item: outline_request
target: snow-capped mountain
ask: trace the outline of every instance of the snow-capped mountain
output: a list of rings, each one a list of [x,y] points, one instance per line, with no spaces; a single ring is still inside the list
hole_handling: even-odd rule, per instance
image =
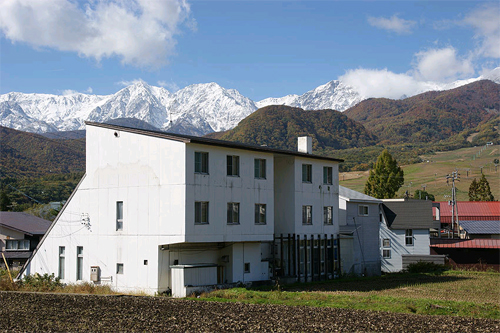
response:
[[[170,92],[163,88],[151,86],[142,81],[124,88],[112,95],[102,96],[77,93],[66,95],[11,93],[0,95],[0,125],[20,130],[39,133],[46,132],[84,129],[84,120],[103,122],[119,118],[134,118],[144,121],[157,128],[172,132],[196,135],[202,135],[212,132],[232,129],[243,119],[259,108],[269,105],[287,105],[308,110],[331,109],[343,111],[372,96],[363,96],[355,89],[338,80],[333,80],[301,95],[289,95],[278,98],[267,98],[256,103],[233,89],[226,89],[215,83],[199,84],[190,85],[174,93]],[[446,84],[429,83],[425,85],[422,92],[433,90],[449,90],[482,79],[488,79],[500,84],[500,67],[476,79],[462,80]]]

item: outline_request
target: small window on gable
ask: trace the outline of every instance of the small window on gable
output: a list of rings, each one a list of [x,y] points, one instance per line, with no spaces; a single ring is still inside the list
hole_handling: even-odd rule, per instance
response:
[[[413,246],[413,234],[412,229],[406,229],[405,234],[405,242],[406,246]]]
[[[244,263],[244,273],[250,273],[250,263]]]
[[[255,159],[254,162],[254,175],[256,179],[266,179],[266,160],[264,159]]]
[[[368,216],[369,214],[369,207],[365,205],[359,205],[358,208],[358,215],[361,216]]]
[[[390,248],[391,246],[391,244],[390,239],[383,239],[383,247],[386,248]]]
[[[119,231],[123,230],[123,203],[122,201],[118,201],[116,204],[116,230]]]
[[[328,185],[332,185],[333,183],[333,168],[331,167],[325,167],[327,166],[323,167],[323,184]]]
[[[195,152],[195,173],[208,174],[209,172],[209,157],[208,152]]]
[[[391,257],[391,250],[385,249],[383,251],[383,258],[390,259]]]
[[[312,183],[312,165],[310,164],[302,164],[302,182],[308,183]]]
[[[236,177],[240,175],[239,166],[239,156],[228,155],[227,158],[227,176],[236,176]]]
[[[117,263],[116,275],[117,274],[124,274],[124,264],[122,263]]]

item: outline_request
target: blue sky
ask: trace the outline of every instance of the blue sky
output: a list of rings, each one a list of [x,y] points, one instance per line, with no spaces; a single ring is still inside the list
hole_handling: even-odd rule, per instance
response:
[[[127,0],[101,1],[40,0],[5,0],[0,3],[0,94],[14,91],[59,94],[74,91],[104,95],[114,93],[127,84],[140,79],[152,85],[163,86],[171,91],[196,83],[216,82],[225,88],[231,88],[256,101],[268,97],[279,97],[289,94],[301,94],[331,80],[340,79],[366,90],[367,95],[391,97],[389,91],[403,87],[410,93],[420,81],[444,82],[475,77],[500,65],[500,2],[457,1],[185,1]]]

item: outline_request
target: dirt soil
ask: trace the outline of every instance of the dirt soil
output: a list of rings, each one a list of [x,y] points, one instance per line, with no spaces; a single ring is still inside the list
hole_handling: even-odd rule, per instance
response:
[[[380,312],[310,307],[296,307],[276,305],[258,305],[235,303],[204,302],[191,300],[179,300],[161,297],[107,296],[6,292],[0,292],[0,332],[41,332],[74,331],[110,332],[123,331],[160,332],[164,331],[191,332],[237,331],[260,332],[286,332],[290,331],[303,332],[376,332],[380,331],[393,332],[500,332],[500,320],[495,320],[437,316],[426,316]]]

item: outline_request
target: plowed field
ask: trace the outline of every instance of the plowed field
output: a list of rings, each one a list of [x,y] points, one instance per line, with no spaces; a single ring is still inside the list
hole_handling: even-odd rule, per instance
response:
[[[109,296],[30,293],[10,292],[0,292],[0,332],[37,332],[78,331],[109,332],[123,331],[160,332],[166,331],[187,332],[241,331],[256,332],[282,332],[286,331],[309,332],[339,331],[350,332],[500,332],[500,321],[496,320],[437,316],[426,316],[380,312],[311,307],[296,307],[276,305],[261,305],[234,303],[202,302],[191,300],[180,300],[158,297]]]

